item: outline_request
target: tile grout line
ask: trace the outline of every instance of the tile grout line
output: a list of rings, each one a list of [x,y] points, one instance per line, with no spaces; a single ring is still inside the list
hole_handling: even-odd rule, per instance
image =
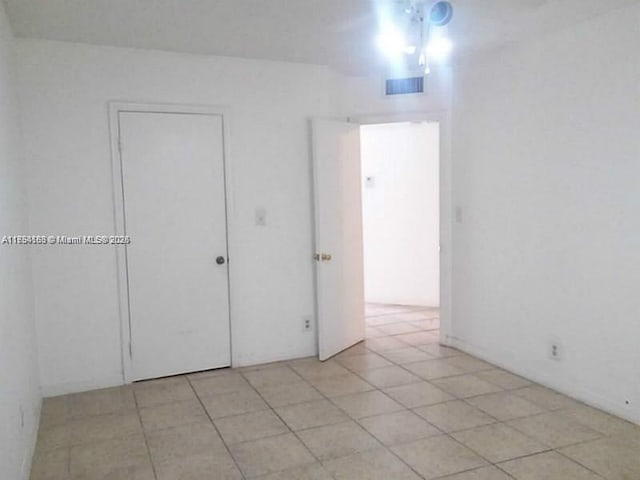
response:
[[[147,434],[147,430],[145,429],[141,414],[137,396],[134,388],[131,384],[131,390],[134,400],[136,407],[136,411],[140,425],[142,430],[146,448],[152,468],[153,474],[155,479],[158,480],[158,474],[157,476],[156,466],[152,456],[150,447],[148,441]]]
[[[218,428],[215,424],[211,416],[205,406],[202,400],[198,394],[191,381],[188,375],[183,375],[189,385],[205,414],[224,445],[225,449],[232,460],[235,466],[243,480],[246,480],[246,477],[238,464],[229,447],[226,441],[221,434]]]
[[[67,466],[67,472],[69,476],[70,479],[71,477],[71,451],[72,447],[71,446],[67,446],[69,447],[66,447],[67,451],[67,462],[66,460]]]
[[[263,396],[258,390],[245,376],[243,372],[239,372],[244,379],[263,401],[285,426],[295,437],[300,443],[309,453],[314,459],[324,467],[321,460],[316,456],[306,444],[298,435],[280,415],[275,409]],[[288,369],[298,376],[302,381],[307,381],[297,373],[290,365],[287,364],[283,366]],[[322,392],[317,392],[322,396]],[[277,472],[271,472],[268,474],[275,473]],[[280,368],[279,366],[274,368]],[[268,438],[267,436],[262,438]],[[316,388],[311,385],[314,389]],[[332,474],[331,476],[335,478]],[[304,465],[299,466],[303,467]]]
[[[467,401],[470,399],[488,395],[507,393],[522,398],[512,393],[510,393],[527,387],[529,386],[513,389],[506,389],[495,383],[485,380],[495,386],[502,389],[500,392],[495,392],[471,396],[472,397],[459,397],[450,393],[454,398],[450,400],[429,405],[425,405],[425,407],[439,405],[453,401],[461,401],[471,407],[479,410],[495,421],[484,426],[493,425],[503,425],[513,429],[521,434],[547,448],[547,450],[512,458],[499,462],[495,463],[463,443],[454,438],[452,434],[472,430],[480,427],[471,427],[451,432],[447,432],[443,431],[436,426],[424,419],[427,423],[465,448],[470,450],[481,458],[487,461],[491,465],[513,478],[510,474],[502,469],[499,464],[511,461],[538,455],[551,452],[555,452],[572,461],[577,464],[581,465],[580,463],[562,454],[557,448],[547,445],[526,433],[509,424],[508,422],[514,420],[519,420],[523,418],[531,418],[536,416],[559,412],[570,409],[570,407],[559,409],[551,410],[534,403],[530,402],[537,407],[543,409],[543,411],[538,413],[516,418],[509,420],[501,420]],[[361,371],[357,371],[343,364],[339,360],[335,360],[342,366],[366,382],[366,378],[362,377],[361,372],[366,371],[377,370],[381,368],[389,368],[387,367],[382,367],[367,369]],[[609,437],[592,429],[592,430],[600,435],[597,439],[591,439],[566,445],[558,448],[564,448],[567,446],[573,446],[598,440]],[[492,366],[494,367],[471,372],[466,372],[463,374],[437,378],[448,378],[466,375],[472,375],[477,377],[476,373],[496,369],[501,370],[496,366]],[[404,368],[404,364],[399,364],[377,352],[372,352],[375,354],[383,357],[395,366],[399,367],[408,372],[415,375],[414,373]],[[428,384],[433,385],[428,379],[425,379],[416,375],[420,379]],[[374,386],[376,390],[386,395],[386,393],[380,388]],[[373,415],[363,418],[373,418],[378,416],[386,415],[384,414]],[[600,476],[598,473],[586,467],[588,471]],[[588,428],[591,428],[579,422],[576,422]],[[413,382],[415,383],[403,384],[406,385],[410,385],[420,382]],[[407,410],[415,413],[413,408]],[[466,470],[467,471],[472,471],[477,469],[477,468]],[[439,478],[445,478],[450,475],[446,475]],[[356,422],[360,423],[359,419],[355,419]],[[394,455],[396,454],[389,448]],[[406,464],[401,458],[399,459]],[[415,407],[419,409],[423,407]],[[465,472],[457,472],[461,474]],[[420,363],[418,362],[410,362],[413,363]]]
[[[457,433],[458,431],[454,432],[444,432],[436,426],[424,419],[427,423],[461,446],[471,451],[490,465],[503,471],[498,465],[478,452],[461,442],[451,435],[453,433]],[[492,418],[496,421],[492,424],[488,424],[490,425],[503,424],[511,428],[543,446],[547,447],[547,446],[526,434],[510,426],[491,415],[487,414],[491,418]],[[411,374],[416,375],[415,374],[407,369],[403,366],[384,356],[384,354],[377,352],[372,352],[375,354],[384,358],[388,361],[393,365],[397,366]],[[453,399],[449,401],[462,401],[466,404],[474,408],[478,408],[466,402],[466,398],[475,398],[473,397],[460,397],[444,390],[444,391],[453,397]],[[446,377],[439,377],[442,378],[448,378],[466,375],[471,375],[477,378],[474,374],[482,371],[486,371],[491,370],[498,367],[492,366],[492,368],[488,368],[485,370],[480,370],[473,372],[466,372],[463,374]],[[368,383],[365,378],[360,375],[361,372],[354,370],[343,364],[338,360],[336,360],[339,364],[360,378],[364,381]],[[524,458],[542,453],[545,453],[551,451],[555,451],[552,447],[550,449],[521,457],[516,457],[505,461],[515,460],[519,458]],[[396,455],[391,448],[387,448],[390,452],[406,465],[410,468],[415,471],[411,466],[407,464],[404,460]],[[437,388],[441,388],[436,385],[434,385],[428,380],[417,375],[415,376],[419,378],[423,381]],[[501,389],[501,391],[496,393],[506,392],[507,390],[491,382],[487,382]],[[379,391],[385,395],[389,398],[393,398],[388,396],[383,390],[375,386],[374,385],[375,391]],[[428,406],[443,404],[449,402],[445,401],[443,402],[439,402]],[[477,467],[472,469],[466,470],[467,471],[472,471],[482,467]],[[478,427],[471,427],[471,428],[460,431],[471,430]],[[406,410],[414,413],[413,410],[407,407]],[[450,475],[448,474],[439,478],[445,478]],[[508,472],[504,472],[510,477],[513,478]],[[371,369],[364,369],[367,370],[375,370],[378,368],[373,368]],[[464,471],[457,472],[454,474],[464,473]],[[416,384],[422,382],[416,382],[408,385]],[[409,346],[416,348],[415,344]],[[483,394],[476,396],[481,396],[485,394]],[[358,419],[355,421],[359,423]],[[385,338],[383,337],[376,337],[379,338]],[[418,362],[411,362],[414,363],[420,363]],[[385,367],[378,367],[381,368],[387,368]],[[363,417],[366,418],[372,418],[370,417]],[[420,406],[415,408],[421,408]],[[417,471],[415,473],[419,475]],[[390,351],[394,349],[390,349]]]
[[[370,385],[375,389],[370,391],[377,391],[381,393],[387,397],[395,401],[404,408],[404,411],[408,411],[415,414],[411,408],[407,407],[401,403],[397,401],[388,395],[383,390],[379,388],[374,385],[372,385],[356,371],[343,364],[336,358],[336,362],[366,383]],[[410,465],[395,453],[391,448],[380,442],[383,447],[388,451],[395,457],[412,471],[418,475],[419,477],[424,479],[424,477]],[[449,434],[446,432],[444,432],[436,426],[432,424],[425,419],[423,419],[426,423],[430,425],[438,431],[440,432],[465,448],[469,448],[459,442]],[[414,373],[408,370],[401,365],[385,357],[382,353],[371,351],[374,354],[383,357],[393,365],[397,366],[410,373],[413,375],[415,375]],[[407,385],[417,384],[420,383],[425,382],[435,387],[436,389],[440,387],[435,386],[428,381],[416,375],[416,377],[422,381],[413,383]],[[493,463],[487,459],[471,449],[468,449],[476,454],[480,458],[486,461],[491,465],[493,465]],[[327,397],[330,402],[342,410],[338,405],[333,402],[331,398]],[[455,400],[460,399],[456,395],[450,394]],[[362,427],[358,419],[352,419]],[[445,403],[448,401],[442,401],[432,405],[442,404],[440,403]],[[409,347],[418,348],[414,345],[406,344]],[[370,418],[374,416],[369,417],[362,417],[365,418]],[[460,473],[464,473],[462,472],[457,472],[454,474]],[[468,471],[475,470],[476,469],[471,469]],[[386,338],[384,337],[376,337],[379,338]],[[361,355],[368,355],[366,353]],[[398,340],[404,343],[402,340]],[[389,349],[390,351],[395,349]],[[384,366],[379,368],[385,368]],[[344,396],[352,395],[348,394]],[[371,370],[376,370],[374,369],[368,369]],[[359,392],[362,393],[367,393],[365,392]],[[444,477],[449,476],[448,474]],[[388,388],[393,388],[392,386]],[[419,406],[415,408],[420,408]],[[411,441],[407,443],[412,443]],[[481,466],[477,468],[482,468]],[[443,391],[445,390],[439,389]]]
[[[377,355],[382,356],[394,366],[398,367],[420,379],[419,381],[385,387],[372,386],[386,395],[383,388],[393,388],[425,382],[436,388],[437,388],[454,397],[453,399],[424,406],[431,406],[454,401],[462,401],[471,407],[479,410],[495,420],[495,423],[503,423],[519,431],[519,429],[508,424],[508,422],[525,418],[529,418],[550,413],[562,412],[568,410],[573,407],[566,407],[555,409],[549,409],[516,394],[515,392],[537,385],[531,381],[529,385],[521,387],[509,389],[501,386],[494,382],[478,377],[478,373],[494,370],[502,370],[512,375],[518,376],[497,366],[490,364],[492,368],[484,368],[480,370],[470,371],[460,374],[444,376],[430,379],[424,378],[405,368],[405,365],[409,365],[425,361],[438,360],[445,360],[451,357],[443,357],[402,364],[398,363],[387,357],[385,357],[383,353],[371,352]],[[543,411],[507,420],[502,420],[492,415],[481,408],[471,404],[468,400],[485,396],[503,394],[510,394],[530,403]],[[493,385],[501,390],[497,392],[491,392],[465,397],[460,397],[443,389],[437,385],[433,384],[431,380],[438,380],[448,378],[461,377],[459,376],[471,375]],[[365,369],[358,371],[341,363],[339,358],[335,360],[342,366],[366,382],[369,383],[361,374],[365,371],[372,371],[390,367],[390,366]],[[600,438],[608,436],[580,422],[575,422],[599,434]],[[411,408],[412,411],[423,406]],[[366,354],[356,354],[352,356],[367,355]],[[467,428],[459,431],[468,430]],[[585,442],[596,440],[592,439]],[[391,349],[387,351],[392,351],[395,349]],[[584,442],[577,442],[579,444]]]
[[[450,438],[460,445],[469,450],[481,458],[487,461],[490,465],[500,468],[497,466],[501,463],[503,463],[524,458],[526,458],[554,451],[552,450],[554,449],[542,444],[546,449],[539,451],[516,456],[505,460],[501,460],[497,462],[493,461],[471,447],[465,444],[461,441],[457,439],[450,434],[447,434]]]
[[[593,473],[597,476],[601,478],[605,479],[605,477],[589,467],[585,465],[579,461],[570,457],[563,452],[558,449],[553,451],[557,453],[557,454],[568,460],[577,464],[589,471]],[[609,438],[607,437],[602,437],[605,438]],[[589,442],[585,442],[583,443],[587,443]],[[561,447],[564,448],[566,447]]]
[[[360,421],[362,419],[357,419],[353,418],[338,405],[333,402],[331,398],[325,397],[326,400],[339,409],[347,415],[348,420],[334,424],[337,425],[343,423],[349,423],[353,422],[357,425],[378,442],[379,446],[374,448],[368,449],[348,455],[332,458],[328,460],[335,460],[345,458],[380,449],[385,450],[396,458],[404,465],[421,478],[424,479],[424,477],[395,453],[389,446],[385,444],[363,426]],[[406,409],[391,413],[398,413],[404,411],[409,411],[409,409],[405,408]],[[314,428],[320,428],[327,425],[325,425],[318,427],[311,427]],[[373,416],[368,417],[362,417],[365,418],[372,418]],[[359,392],[363,394],[367,392]],[[320,462],[324,465],[324,462]]]
[[[490,465],[495,466],[493,462],[480,454],[474,450],[463,444],[452,436],[451,434],[442,430],[435,425],[432,424],[425,419],[422,419],[427,423],[433,427],[440,432],[445,436],[449,438],[453,441],[465,448],[471,451],[475,454],[481,459],[485,461]],[[406,462],[400,457],[389,447],[385,446],[389,451],[404,464],[422,478],[425,478],[417,472],[413,467]],[[413,375],[415,375],[414,373],[408,370],[401,365],[388,358],[384,357],[384,355],[377,352],[372,352],[378,356],[382,356],[393,365],[397,366],[410,373]],[[397,401],[388,395],[382,390],[374,386],[375,390],[379,391],[389,398],[391,398],[402,406],[405,407],[405,411],[409,411],[417,415],[415,412],[413,412],[414,409],[407,407],[401,403]],[[442,404],[450,401],[465,400],[455,395],[445,391],[445,392],[453,397],[453,399],[429,405],[423,405],[426,406],[430,406]],[[356,371],[349,367],[344,365],[337,360],[343,367],[350,371],[357,376],[367,383],[365,378],[364,378]],[[431,383],[431,382],[416,375],[421,381],[413,383],[406,385],[411,385],[420,383],[425,382],[430,385],[436,388],[440,388]],[[472,471],[484,467],[481,466],[473,468],[464,471],[456,472],[452,475],[455,475],[468,471]],[[445,478],[453,474],[447,474],[439,478]],[[410,346],[415,348],[414,344]],[[418,406],[417,408],[422,408],[422,406]],[[413,443],[414,442],[409,442],[406,444]],[[370,370],[376,370],[374,369],[367,369]],[[372,418],[370,417],[363,417],[366,418]],[[422,417],[418,415],[421,419]],[[445,390],[439,389],[443,391]]]
[[[404,465],[412,471],[421,478],[424,479],[424,477],[417,472],[414,468],[407,463],[394,452],[392,451],[390,447],[386,445],[372,434],[360,423],[359,419],[355,419],[350,416],[347,412],[334,402],[331,397],[329,397],[322,392],[316,389],[320,395],[324,397],[324,399],[337,408],[345,414],[349,420],[340,423],[354,422],[368,434],[372,436],[381,446],[374,449],[369,449],[362,452],[358,452],[352,455],[357,455],[365,452],[372,451],[378,449],[383,449],[387,451],[396,458]],[[381,390],[367,382],[366,380],[362,379],[366,383],[372,386],[373,390],[368,391],[379,391],[384,394]],[[398,402],[404,409],[404,411],[411,411],[408,408]],[[306,381],[315,389],[315,387],[305,378],[303,379]],[[351,455],[347,455],[343,457],[335,457],[338,458],[345,458]],[[319,428],[323,426],[318,427],[312,427],[308,429]],[[324,467],[324,462],[320,461],[320,462]],[[340,365],[345,368],[349,369],[343,365]],[[360,375],[355,374],[360,378]],[[362,417],[365,418],[372,418],[370,417]],[[365,392],[358,392],[361,393],[367,393]],[[348,394],[344,396],[351,395]],[[434,428],[438,428],[434,426]]]
[[[477,452],[471,448],[465,445],[453,437],[450,433],[442,431],[441,429],[424,419],[424,421],[430,425],[438,431],[442,433],[442,435],[447,437],[461,446],[471,451],[475,454],[481,459],[485,461],[490,465],[499,468],[497,465],[487,458]],[[389,447],[380,442],[384,447],[387,450],[406,466],[413,471],[422,478],[425,478],[417,472],[413,467],[406,462],[400,457]],[[381,393],[395,401],[403,407],[404,407],[404,411],[408,411],[414,413],[412,408],[406,407],[401,403],[397,401],[388,395],[381,389],[373,385],[374,389],[369,391],[378,391]],[[348,370],[353,374],[365,382],[369,384],[360,374],[361,372],[354,370],[343,364],[338,360],[336,360],[340,365]],[[412,374],[414,373],[406,369],[401,365],[383,356],[383,354],[376,352],[371,352],[377,355],[383,357],[393,365],[397,366]],[[447,393],[453,397],[453,399],[424,406],[430,406],[437,405],[451,401],[455,401],[460,400],[464,401],[464,399],[445,391]],[[431,383],[431,382],[416,375],[416,377],[421,379],[421,382],[417,382],[406,385],[418,384],[419,383],[425,382],[435,387],[435,388],[439,388]],[[459,472],[455,472],[454,475],[468,471],[472,471],[479,468],[483,468],[483,466],[479,466],[474,468]],[[327,397],[327,399],[337,407],[342,408],[331,400],[333,399]],[[358,393],[368,393],[366,392],[355,392],[357,393],[344,395],[345,396],[354,395]],[[495,420],[494,424],[499,422],[495,417],[488,415]],[[359,419],[352,419],[357,423],[360,425]],[[439,478],[445,478],[451,474],[448,474]],[[362,417],[365,418],[371,418],[376,415],[368,417]],[[414,348],[416,347],[413,345],[408,345]],[[376,370],[375,368],[373,369],[365,369],[368,370]],[[406,444],[413,443],[414,442],[409,442]],[[502,387],[496,386],[500,389]],[[383,338],[382,336],[377,338]],[[415,408],[421,408],[420,406]],[[379,367],[382,368],[387,368],[385,367]],[[388,388],[393,388],[392,386]],[[379,415],[384,415],[383,413]],[[462,375],[466,375],[466,373]],[[508,476],[512,476],[508,474]],[[366,354],[361,355],[367,355]]]
[[[461,401],[468,405],[481,411],[491,418],[496,422],[487,425],[494,425],[501,424],[513,429],[526,437],[547,448],[546,450],[512,458],[499,462],[493,462],[470,447],[457,440],[452,434],[472,430],[480,427],[471,427],[467,429],[457,430],[454,432],[445,432],[443,433],[465,448],[469,449],[481,458],[485,460],[492,466],[500,470],[510,477],[514,478],[511,474],[503,469],[500,464],[512,461],[535,456],[552,452],[556,453],[593,473],[599,477],[604,478],[596,472],[562,453],[559,449],[569,446],[579,445],[603,439],[604,438],[609,438],[609,436],[597,431],[582,423],[575,422],[599,434],[599,438],[586,440],[557,448],[547,445],[526,433],[507,423],[507,422],[524,418],[531,418],[536,416],[557,413],[570,409],[571,407],[556,409],[549,409],[523,398],[512,392],[518,391],[533,385],[538,385],[533,382],[530,385],[514,389],[506,389],[489,380],[481,379],[501,389],[502,391],[466,397],[459,397],[450,393],[455,399],[454,401]],[[528,401],[544,411],[533,414],[509,420],[501,420],[467,401],[470,399],[486,395],[498,394],[503,393],[511,394],[526,401]],[[477,377],[476,373],[492,370],[492,369],[503,370],[513,375],[516,375],[497,366],[493,366],[493,368],[489,368],[472,372],[466,372],[464,375],[469,374]],[[393,364],[415,375],[415,374],[389,358],[385,357],[383,353],[373,352],[382,356]],[[359,373],[342,364],[340,364],[361,378]],[[429,380],[423,378],[416,375],[424,381],[431,384]],[[463,375],[453,375],[451,376],[437,378],[449,378]],[[441,402],[433,405],[443,404],[448,402]],[[450,475],[446,475],[438,478],[445,478]],[[477,468],[466,470],[471,472]],[[420,362],[410,362],[409,364],[414,363]]]
[[[472,430],[480,427],[471,427],[467,429],[456,430],[455,432],[443,432],[448,436],[459,444],[475,453],[475,454],[489,462],[489,464],[494,466],[502,471],[505,471],[498,465],[501,463],[537,455],[550,452],[557,451],[556,448],[550,446],[543,443],[524,432],[508,424],[507,421],[501,420],[480,408],[468,402],[469,399],[492,394],[508,393],[517,396],[511,392],[527,387],[510,390],[504,388],[488,380],[484,380],[498,388],[502,388],[500,392],[482,394],[469,397],[459,397],[451,393],[447,392],[453,396],[457,401],[461,401],[470,406],[481,411],[491,418],[496,422],[484,426],[501,424],[513,429],[528,438],[549,449],[547,450],[509,459],[502,462],[493,462],[470,447],[457,440],[452,434]],[[549,410],[532,402],[531,403],[537,407],[543,409],[543,412],[513,419],[512,420],[523,418],[530,418],[539,415],[551,413],[559,410]],[[464,373],[470,374],[477,378],[474,374],[484,371],[488,371],[494,369],[501,369],[494,365],[493,368],[489,368],[472,372]],[[441,378],[449,378],[462,375],[454,375],[446,377],[438,377]],[[423,380],[431,384],[430,380],[424,379]],[[388,360],[399,366],[402,367],[391,360]],[[508,475],[511,476],[508,472],[504,472]],[[579,442],[579,444],[584,442]]]
[[[492,464],[488,464],[490,465],[485,465],[468,469],[463,470],[452,474],[447,474],[430,479],[431,480],[447,480],[454,476],[458,476],[459,475],[477,471],[477,470],[494,467],[498,469],[501,473],[505,473],[509,479],[518,480],[507,472],[505,472],[496,465]]]
[[[374,449],[369,449],[359,452],[341,457],[337,457],[334,459],[345,458],[354,455],[356,455],[379,449],[383,449],[387,451],[396,458],[404,465],[412,471],[423,480],[425,478],[410,465],[401,458],[386,445],[365,428],[360,422],[359,419],[352,418],[348,413],[333,401],[331,397],[329,397],[322,392],[318,390],[318,393],[324,397],[329,403],[337,408],[345,414],[349,420],[342,423],[352,422],[356,424],[379,443],[381,446]],[[384,394],[381,390],[362,379],[366,383],[372,386],[374,389],[367,392],[375,391],[379,391]],[[406,407],[398,402],[396,402],[404,408],[404,411],[411,411]],[[324,462],[320,461],[320,462],[324,467]],[[358,393],[367,393],[365,392],[355,392]],[[352,395],[350,393],[344,396]],[[321,428],[319,427],[312,427],[310,428]],[[345,368],[349,369],[343,365],[341,365]],[[304,381],[308,381],[305,377]],[[360,375],[355,374],[360,378]],[[370,417],[362,417],[365,418],[372,418]],[[312,384],[309,384],[314,388]],[[434,428],[438,428],[434,426]]]

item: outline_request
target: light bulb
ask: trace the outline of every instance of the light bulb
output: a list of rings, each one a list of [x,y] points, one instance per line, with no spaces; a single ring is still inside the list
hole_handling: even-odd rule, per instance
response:
[[[378,35],[377,42],[378,46],[382,53],[388,56],[394,56],[403,51],[405,47],[405,41],[403,36],[400,32],[393,30],[388,30]]]
[[[377,45],[381,52],[385,55],[392,58],[403,54],[412,55],[414,54],[417,48],[415,45],[409,45],[402,33],[395,29],[387,29],[380,34],[377,39]]]

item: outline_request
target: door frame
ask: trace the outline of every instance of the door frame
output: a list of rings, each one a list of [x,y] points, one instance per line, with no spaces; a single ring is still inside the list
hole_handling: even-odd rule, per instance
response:
[[[370,115],[355,115],[348,118],[349,122],[366,125],[412,122],[438,122],[440,143],[439,160],[440,234],[440,344],[451,346],[454,339],[452,328],[453,306],[452,276],[453,266],[452,254],[453,246],[453,219],[452,178],[450,114],[445,111],[418,111],[401,113]]]
[[[151,103],[119,101],[108,102],[111,152],[114,231],[114,235],[126,235],[125,215],[124,183],[120,143],[120,134],[119,113],[155,113],[201,115],[213,115],[222,117],[223,145],[223,157],[227,252],[228,258],[234,258],[234,231],[231,214],[234,210],[233,196],[231,188],[232,182],[232,166],[230,152],[230,121],[231,113],[228,107],[200,105]],[[116,254],[118,305],[121,346],[121,367],[123,384],[133,383],[131,323],[126,245],[118,245],[115,249]],[[233,310],[231,302],[231,281],[233,277],[231,270],[231,262],[227,261],[229,311],[230,353],[231,364],[233,361]]]

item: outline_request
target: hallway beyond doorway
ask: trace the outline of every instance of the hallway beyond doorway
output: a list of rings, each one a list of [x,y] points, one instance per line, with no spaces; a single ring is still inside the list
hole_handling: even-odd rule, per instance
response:
[[[439,320],[440,309],[436,307],[415,306],[369,303],[367,303],[365,312],[367,328],[367,338],[423,331],[427,331],[439,334],[440,318]]]

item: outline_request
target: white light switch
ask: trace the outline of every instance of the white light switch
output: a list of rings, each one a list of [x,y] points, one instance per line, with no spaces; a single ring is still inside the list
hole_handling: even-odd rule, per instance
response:
[[[266,210],[263,208],[257,208],[255,211],[255,225],[258,226],[266,226],[267,221],[266,218]]]

